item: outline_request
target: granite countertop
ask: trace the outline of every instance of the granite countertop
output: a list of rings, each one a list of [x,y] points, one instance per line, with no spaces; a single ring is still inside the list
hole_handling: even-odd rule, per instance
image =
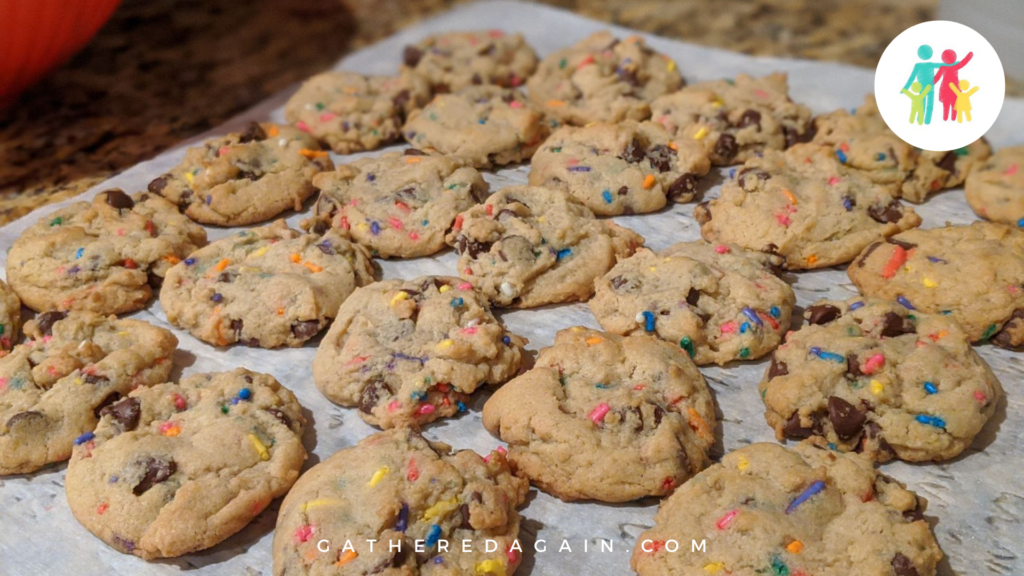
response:
[[[86,49],[24,94],[10,109],[0,112],[0,225],[21,217],[37,207],[74,196],[105,179],[223,121],[280,90],[333,64],[347,52],[385,37],[404,26],[458,4],[458,0],[126,0]],[[575,11],[583,15],[665,36],[757,55],[779,55],[839,61],[873,67],[888,42],[907,27],[933,18],[936,0],[636,0],[544,0],[549,4]]]

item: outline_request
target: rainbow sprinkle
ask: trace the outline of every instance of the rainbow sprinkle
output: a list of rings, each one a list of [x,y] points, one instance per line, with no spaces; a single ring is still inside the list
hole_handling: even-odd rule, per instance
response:
[[[824,482],[820,480],[813,483],[792,501],[787,507],[785,513],[788,514],[792,513],[795,509],[815,495],[822,491],[826,486]]]

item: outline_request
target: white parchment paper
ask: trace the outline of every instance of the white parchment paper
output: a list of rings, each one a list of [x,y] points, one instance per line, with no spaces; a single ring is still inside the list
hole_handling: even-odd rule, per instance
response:
[[[943,464],[886,464],[883,470],[931,501],[927,511],[946,556],[940,573],[1024,575],[1022,520],[1024,508],[1022,373],[1024,356],[986,345],[977,348],[1003,382],[1008,399],[973,445],[959,459]],[[276,502],[243,531],[209,551],[151,564],[108,548],[75,521],[67,506],[63,487],[65,464],[31,475],[0,478],[0,575],[71,574],[93,576],[120,574],[270,575],[272,566],[271,543],[278,506]],[[638,534],[652,523],[658,501],[652,499],[624,505],[566,504],[535,490],[523,510],[524,563],[516,575],[630,575],[628,557]],[[174,376],[242,367],[270,373],[295,392],[308,411],[310,425],[304,440],[311,454],[306,468],[375,431],[351,409],[336,407],[319,394],[312,383],[311,366],[317,340],[303,348],[267,351],[240,347],[217,349],[169,326],[157,301],[133,316],[173,329],[181,342]],[[426,21],[344,59],[337,68],[369,73],[392,73],[400,61],[403,46],[431,33],[491,27],[522,32],[542,56],[610,26],[547,7],[507,1],[469,5]],[[873,86],[873,71],[840,64],[752,57],[645,35],[652,47],[675,58],[688,82],[726,77],[742,72],[758,75],[780,70],[788,72],[793,98],[808,104],[817,113],[858,105]],[[773,441],[756,388],[765,367],[765,360],[703,370],[716,396],[721,424],[716,455],[755,441]],[[556,330],[574,325],[599,327],[584,303],[501,313],[510,330],[529,338],[532,351],[551,344]],[[617,218],[618,222],[643,234],[653,250],[700,237],[690,205],[675,205],[658,214]],[[486,452],[498,444],[480,425],[480,411],[486,395],[477,395],[466,415],[429,426],[424,434],[456,446]],[[856,293],[842,268],[788,275],[802,307],[822,297],[847,298]],[[137,166],[83,194],[76,201],[113,186],[132,192],[144,189],[150,180],[178,163],[192,141]],[[949,190],[917,208],[927,228],[976,220],[960,190]],[[455,254],[447,252],[435,258],[383,262],[384,278],[410,278],[425,274],[455,274]],[[987,136],[995,147],[1024,143],[1024,100],[1007,99],[1001,117]],[[230,132],[250,120],[283,120],[282,106],[289,94],[280,94],[201,138]],[[6,265],[6,250],[26,227],[62,204],[57,204],[0,229],[0,264]],[[526,181],[527,167],[487,174],[492,190]],[[716,196],[724,170],[701,183],[709,197]],[[287,221],[293,226],[312,209],[309,202],[303,214],[291,214]],[[211,241],[234,231],[208,228]],[[532,551],[537,540],[547,542],[546,554]],[[614,552],[600,552],[599,541],[611,542]],[[621,37],[635,32],[611,26]],[[572,551],[557,551],[566,539]],[[334,156],[336,164],[352,159]]]

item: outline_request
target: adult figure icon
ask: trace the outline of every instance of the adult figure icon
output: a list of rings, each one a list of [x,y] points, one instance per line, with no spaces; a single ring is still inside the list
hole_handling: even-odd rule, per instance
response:
[[[922,89],[929,88],[928,93],[924,95],[924,124],[930,124],[934,101],[935,92],[934,85],[936,81],[936,71],[947,65],[942,63],[929,61],[933,55],[933,49],[928,45],[922,45],[918,48],[917,55],[922,61],[915,64],[913,69],[902,90],[907,90],[915,81],[921,83]],[[953,100],[955,103],[955,96]]]
[[[955,108],[957,97],[950,85],[959,85],[958,73],[961,68],[971,61],[974,52],[970,52],[962,61],[956,62],[956,54],[952,49],[943,50],[942,56],[943,66],[938,69],[934,77],[934,82],[939,88],[939,100],[943,106],[943,120],[953,121],[958,117]]]

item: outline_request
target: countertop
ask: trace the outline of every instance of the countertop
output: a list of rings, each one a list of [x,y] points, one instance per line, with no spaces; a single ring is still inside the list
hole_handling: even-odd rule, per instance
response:
[[[12,221],[45,204],[72,197],[103,180],[221,122],[286,87],[332,65],[347,52],[386,37],[399,28],[458,4],[458,0],[124,0],[108,23],[85,49],[28,91],[10,109],[0,112],[0,224]],[[909,26],[934,18],[935,0],[631,0],[544,0],[586,16],[672,38],[758,55],[776,55],[832,60],[873,67],[889,41]]]

